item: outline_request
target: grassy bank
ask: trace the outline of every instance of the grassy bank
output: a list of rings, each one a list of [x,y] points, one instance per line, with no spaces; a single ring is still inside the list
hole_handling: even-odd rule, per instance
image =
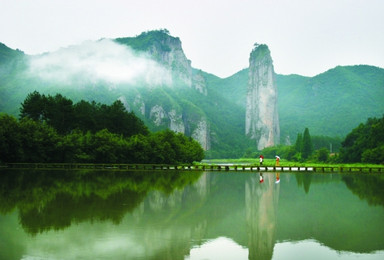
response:
[[[337,167],[380,167],[384,168],[384,165],[380,164],[366,164],[362,163],[344,164],[337,164],[317,163],[313,163],[311,162],[305,163],[289,161],[281,158],[280,162],[280,166],[294,166],[311,167],[309,166],[324,167],[330,166]],[[243,164],[252,165],[259,165],[259,159],[257,158],[240,158],[238,159],[214,159],[204,160],[199,164],[237,164],[239,165]],[[275,166],[276,161],[273,159],[264,159],[263,166]]]

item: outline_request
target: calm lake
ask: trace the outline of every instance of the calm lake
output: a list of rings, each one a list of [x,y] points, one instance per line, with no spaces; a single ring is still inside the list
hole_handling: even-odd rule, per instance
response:
[[[0,170],[0,259],[10,260],[15,259],[130,259],[384,259],[384,177],[378,174],[296,173],[263,173],[262,183],[259,172],[184,172],[166,171],[144,172],[94,171]]]

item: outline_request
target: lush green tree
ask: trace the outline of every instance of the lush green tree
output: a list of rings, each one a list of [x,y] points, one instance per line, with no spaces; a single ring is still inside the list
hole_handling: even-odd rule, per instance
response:
[[[57,145],[58,153],[61,155],[57,157],[57,162],[82,163],[88,163],[95,162],[92,145],[93,135],[89,131],[84,133],[84,132],[79,130],[75,130],[68,134],[63,136],[61,140]]]
[[[45,109],[47,100],[45,96],[36,91],[33,92],[29,94],[28,94],[24,101],[21,105],[20,110],[20,118],[28,117],[34,120],[43,120],[45,115]]]
[[[172,134],[170,130],[166,131],[170,133],[170,135],[166,133],[162,132],[158,132],[153,134],[150,139],[151,148],[153,149],[151,155],[150,161],[153,163],[161,163],[172,164],[178,162],[178,160],[176,152],[174,148],[175,144],[174,144],[171,136]]]
[[[74,120],[73,102],[69,98],[63,97],[60,93],[53,96],[47,95],[49,96],[41,95],[39,92],[35,91],[28,95],[24,101],[21,105],[20,112],[20,118],[24,118],[27,117],[36,121],[46,121],[50,125],[55,128],[60,134],[67,133],[72,129]]]
[[[302,157],[304,160],[308,158],[309,158],[313,151],[313,148],[311,138],[309,133],[309,129],[307,128],[305,128],[303,135],[302,143],[302,147],[301,154],[302,152]]]
[[[111,105],[99,104],[94,102],[90,103],[82,100],[77,104],[73,105],[72,101],[59,94],[46,97],[41,95],[37,92],[33,92],[26,99],[21,110],[21,117],[19,121],[7,115],[0,115],[0,162],[46,162],[131,163],[191,163],[195,161],[201,161],[204,157],[204,151],[198,142],[180,133],[176,133],[170,130],[166,130],[151,134],[143,122],[132,112],[127,112],[121,101],[116,101]]]
[[[150,163],[152,162],[157,163],[157,161],[154,161],[154,155],[158,156],[159,155],[154,146],[150,143],[150,139],[146,136],[139,134],[140,135],[135,135],[129,138],[128,141],[128,146],[126,150],[125,151],[125,157],[126,163]]]
[[[200,161],[204,159],[204,151],[200,144],[197,141],[190,137],[186,137],[185,135],[179,134],[185,141],[183,144],[185,146],[180,150],[184,151],[184,155],[182,159],[182,162],[191,163],[193,163],[193,161]]]
[[[73,101],[65,97],[60,94],[56,94],[54,97],[50,96],[47,97],[47,103],[46,107],[45,116],[47,123],[56,129],[60,134],[64,134],[68,133],[73,129],[74,121],[74,116]]]
[[[295,148],[296,152],[301,153],[303,145],[303,140],[302,133],[298,133],[297,136],[297,138],[295,144]]]
[[[15,162],[19,161],[22,155],[22,151],[21,140],[20,130],[18,122],[14,117],[4,114],[0,114],[0,162]]]
[[[90,103],[86,101],[82,100],[81,101],[75,104],[74,105],[74,128],[79,129],[85,132],[87,131],[96,132],[97,130],[97,124],[95,114],[96,116],[97,110],[97,106],[95,102]]]
[[[128,112],[120,100],[116,101],[110,105],[95,103],[97,102],[89,102],[82,100],[78,104],[73,104],[72,100],[65,97],[60,94],[45,96],[36,91],[29,94],[22,104],[20,111],[20,118],[28,117],[34,120],[44,121],[56,129],[59,134],[66,134],[77,128],[83,131],[90,131],[93,133],[107,128],[111,133],[122,134],[127,137],[137,134],[147,135],[149,131],[142,120],[137,117],[133,112]]]
[[[93,144],[94,147],[93,152],[95,160],[95,162],[100,163],[115,163],[119,162],[119,145],[121,137],[108,131],[109,130],[105,129],[100,131],[99,131],[94,135]]]
[[[145,135],[149,133],[148,129],[144,124],[142,120],[141,120],[132,112],[127,112],[123,104],[119,99],[109,106],[103,107],[104,116],[107,125],[105,127],[109,129],[111,132],[121,134],[125,136],[131,136],[135,134],[143,134]]]
[[[176,133],[168,129],[162,131],[154,133],[152,136],[151,141],[152,146],[155,152],[153,155],[154,163],[158,162],[163,161],[163,163],[191,163],[194,161],[201,161],[204,157],[204,151],[198,142],[180,133]]]
[[[342,143],[342,147],[340,151],[340,160],[343,162],[360,162],[383,163],[382,154],[380,154],[381,148],[384,144],[384,115],[381,119],[373,118],[369,118],[365,124],[361,124],[350,132]]]
[[[322,149],[315,150],[314,153],[313,157],[316,161],[321,162],[327,162],[329,159],[329,150],[325,148],[320,148]]]
[[[59,142],[60,138],[55,129],[44,123],[37,122],[31,119],[27,118],[23,118],[19,123],[20,133],[20,140],[23,152],[22,158],[19,160],[22,162],[55,162],[57,158],[57,145]]]
[[[362,154],[362,162],[366,163],[370,163],[383,164],[384,162],[384,145],[381,145],[375,148],[369,149],[364,150],[364,151]]]
[[[296,155],[297,154],[296,150],[294,146],[287,146],[287,147],[284,152],[283,155],[287,160],[297,160]],[[281,152],[280,154],[282,154]]]
[[[361,141],[361,137],[365,135],[365,126],[364,124],[360,124],[359,126],[354,129],[347,135],[345,139],[342,143],[342,147],[340,151],[340,159],[344,162],[361,162],[361,156],[363,152],[364,148],[364,147]]]

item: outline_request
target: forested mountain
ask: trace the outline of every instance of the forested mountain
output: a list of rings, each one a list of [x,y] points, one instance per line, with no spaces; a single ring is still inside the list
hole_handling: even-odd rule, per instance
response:
[[[338,66],[314,77],[306,77],[298,75],[276,75],[278,91],[278,105],[280,121],[281,135],[282,142],[289,136],[291,139],[308,127],[313,135],[335,136],[344,137],[356,126],[370,117],[381,117],[384,112],[384,69],[366,65],[359,65],[355,66]],[[228,78],[222,80],[221,84],[223,95],[229,99],[235,99],[239,105],[245,108],[245,102],[241,102],[246,96],[248,69],[245,69]]]
[[[179,38],[171,36],[167,30],[154,31],[145,32],[135,37],[124,37],[116,39],[104,39],[94,42],[87,42],[80,45],[63,48],[55,52],[29,56],[18,50],[13,50],[2,44],[0,46],[0,112],[18,116],[20,105],[27,95],[35,90],[43,94],[61,94],[76,102],[81,100],[110,104],[117,100],[121,101],[128,111],[133,111],[148,127],[152,132],[168,128],[174,131],[183,133],[196,139],[206,151],[206,157],[240,157],[248,147],[257,150],[245,135],[245,110],[248,82],[248,67],[227,78],[221,78],[192,67],[192,62],[185,56]],[[384,69],[364,65],[337,67],[314,77],[305,77],[298,75],[276,75],[281,138],[282,144],[294,143],[297,134],[308,128],[313,136],[321,135],[343,137],[357,125],[370,117],[380,117],[384,112]]]

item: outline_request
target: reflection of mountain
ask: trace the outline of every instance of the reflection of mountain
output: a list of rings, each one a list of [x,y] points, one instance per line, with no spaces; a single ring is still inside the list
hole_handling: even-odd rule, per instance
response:
[[[274,173],[264,173],[264,183],[258,183],[258,175],[233,173],[207,173],[202,176],[205,180],[200,179],[193,188],[187,186],[182,195],[181,204],[172,209],[166,206],[156,212],[156,217],[141,220],[147,223],[156,219],[168,219],[169,227],[174,226],[190,227],[183,231],[190,233],[191,237],[185,238],[185,244],[192,240],[199,244],[203,243],[204,239],[213,239],[219,237],[229,237],[249,250],[249,258],[268,259],[272,257],[274,244],[280,241],[298,241],[310,239],[314,239],[335,250],[365,253],[384,249],[384,242],[381,230],[384,230],[384,210],[380,207],[372,207],[352,194],[341,181],[342,175],[336,174],[314,174],[310,176],[302,176],[302,173],[281,173],[281,183],[275,184]],[[202,185],[207,188],[206,197],[199,196],[197,192]],[[146,206],[142,216],[153,216],[153,211]]]
[[[246,216],[249,254],[249,259],[270,259],[272,258],[275,241],[278,202],[280,185],[276,185],[274,175],[269,174],[264,177],[264,182],[260,184],[258,176],[254,176],[247,181],[245,185]]]
[[[277,241],[299,241],[309,239],[314,239],[326,246],[339,251],[348,251],[362,253],[372,252],[378,250],[384,250],[384,245],[383,236],[380,230],[384,230],[384,212],[383,207],[374,207],[370,206],[364,201],[353,195],[350,190],[346,187],[342,181],[344,174],[313,174],[311,178],[311,190],[307,194],[306,190],[297,189],[295,184],[289,183],[281,190],[279,202],[278,220],[277,231],[278,229]],[[364,181],[365,176],[361,175],[354,175]],[[379,176],[372,176],[372,178],[379,178]]]
[[[119,245],[119,250],[111,250],[115,259],[127,258],[148,259],[182,259],[189,254],[192,247],[197,247],[217,238],[225,237],[248,249],[250,259],[272,259],[275,244],[284,241],[298,241],[312,239],[337,251],[368,252],[384,249],[383,230],[384,209],[380,206],[371,206],[365,201],[352,194],[342,181],[344,175],[334,174],[314,174],[305,182],[301,173],[281,173],[281,183],[275,184],[275,173],[264,173],[264,183],[259,183],[259,174],[250,173],[218,172],[199,173],[189,172],[174,173],[169,171],[149,173],[127,172],[91,172],[75,173],[58,171],[52,172],[12,172],[0,172],[0,214],[0,243],[10,248],[17,248],[21,252],[27,248],[45,248],[47,241],[58,236],[51,229],[60,229],[60,242],[55,246],[65,253],[64,247],[74,239],[79,252],[84,248],[100,246],[100,239],[107,237],[109,242],[105,245]],[[26,246],[29,240],[21,235],[15,220],[15,215],[3,215],[19,208],[19,220],[27,232],[45,240]],[[381,177],[370,175],[369,183],[379,183]],[[84,258],[80,252],[72,258]],[[356,179],[362,178],[363,183],[366,176],[356,175]],[[376,196],[376,201],[380,201],[381,196]],[[21,259],[20,255],[10,259]]]

